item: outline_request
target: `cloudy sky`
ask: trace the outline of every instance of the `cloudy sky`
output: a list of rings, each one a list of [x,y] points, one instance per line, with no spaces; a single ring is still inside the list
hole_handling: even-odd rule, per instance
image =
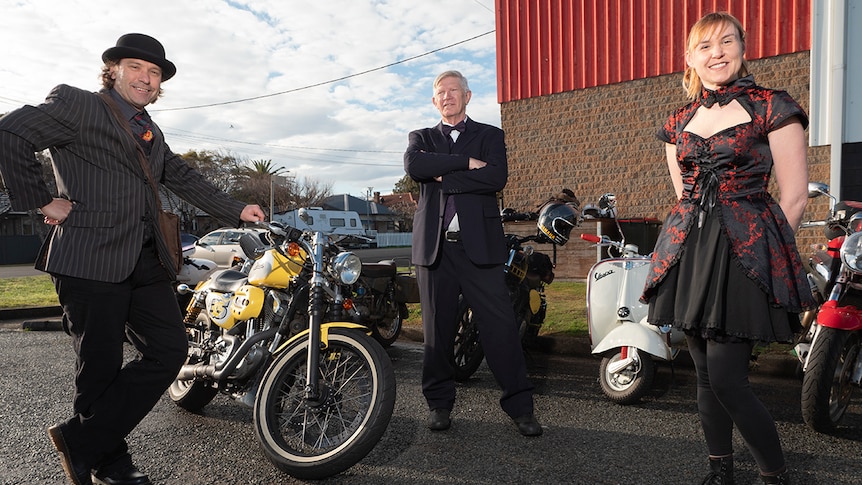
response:
[[[439,115],[431,103],[433,77],[443,70],[458,69],[468,78],[473,95],[467,114],[478,120],[500,126],[500,112],[496,97],[494,0],[436,0],[430,3],[413,0],[152,0],[144,2],[104,2],[100,0],[0,0],[0,114],[24,105],[41,103],[52,87],[61,83],[96,91],[102,53],[124,33],[139,32],[157,37],[165,47],[167,58],[177,65],[177,75],[163,85],[165,96],[148,108],[176,154],[191,150],[215,150],[249,160],[269,160],[301,180],[306,177],[333,184],[333,191],[364,198],[369,186],[385,195],[403,175],[402,157],[410,130],[437,124]]]

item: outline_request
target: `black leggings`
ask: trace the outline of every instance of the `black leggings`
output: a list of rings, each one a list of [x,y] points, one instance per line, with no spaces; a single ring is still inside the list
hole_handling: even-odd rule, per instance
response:
[[[748,378],[749,361],[753,346],[750,342],[720,343],[698,337],[687,336],[689,350],[695,365],[697,376],[697,404],[709,454],[718,457],[732,454],[732,429],[735,424],[762,472],[767,473],[782,470],[786,464],[773,418],[751,389]]]

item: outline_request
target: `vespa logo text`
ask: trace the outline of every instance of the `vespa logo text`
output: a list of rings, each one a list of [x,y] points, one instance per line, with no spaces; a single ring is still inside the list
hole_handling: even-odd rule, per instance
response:
[[[594,280],[597,281],[603,278],[611,275],[615,273],[615,271],[613,270],[608,270],[608,271],[601,273],[596,273],[594,276]]]

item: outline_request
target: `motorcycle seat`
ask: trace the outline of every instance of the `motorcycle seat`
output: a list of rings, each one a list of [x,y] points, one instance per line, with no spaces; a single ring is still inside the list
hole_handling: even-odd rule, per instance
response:
[[[384,261],[381,261],[377,263],[362,263],[361,275],[372,278],[381,277],[392,277],[396,275],[397,269],[396,263],[392,260],[388,260]]]
[[[217,291],[224,292],[233,292],[246,283],[248,276],[244,273],[231,269],[227,269],[217,275],[212,284],[212,288]]]

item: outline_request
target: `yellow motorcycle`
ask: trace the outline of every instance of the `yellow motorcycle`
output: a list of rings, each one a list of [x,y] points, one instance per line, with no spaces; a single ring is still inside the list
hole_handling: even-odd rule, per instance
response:
[[[255,236],[243,237],[240,244],[252,263],[241,270],[229,269],[216,272],[195,288],[185,318],[189,337],[189,356],[168,394],[182,408],[198,412],[221,391],[252,407],[256,435],[270,461],[287,474],[303,479],[320,479],[340,473],[365,457],[380,439],[388,425],[394,407],[396,388],[392,363],[382,346],[368,335],[367,327],[345,320],[342,288],[358,281],[362,265],[355,253],[339,251],[326,234],[285,227],[277,224],[259,223],[267,229],[262,241]],[[181,286],[178,291],[192,291]]]

